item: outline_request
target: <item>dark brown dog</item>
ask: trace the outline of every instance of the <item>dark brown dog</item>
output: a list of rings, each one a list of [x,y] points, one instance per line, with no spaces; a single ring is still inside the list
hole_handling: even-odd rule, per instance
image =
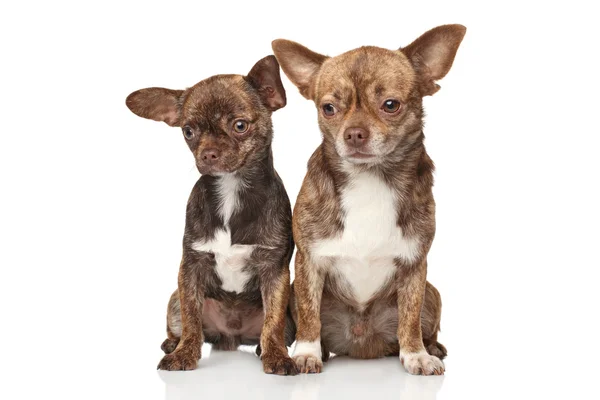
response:
[[[297,344],[293,357],[301,372],[320,372],[328,352],[360,358],[372,358],[398,354],[408,373],[430,375],[443,373],[446,350],[437,340],[441,313],[441,301],[438,291],[426,281],[427,264],[426,257],[435,233],[435,205],[432,192],[434,166],[424,148],[422,97],[436,93],[439,88],[435,81],[444,77],[450,68],[467,28],[460,25],[446,25],[431,30],[406,47],[395,51],[374,47],[362,47],[332,58],[319,54],[289,40],[273,41],[274,52],[284,72],[306,98],[314,101],[319,111],[318,121],[324,140],[309,160],[307,173],[294,209],[293,228],[297,245],[294,311],[297,315]]]
[[[218,349],[233,350],[241,344],[259,344],[257,354],[261,355],[265,373],[297,374],[296,366],[288,355],[285,344],[290,345],[294,339],[295,327],[288,311],[289,283],[289,264],[293,249],[290,203],[282,182],[273,166],[271,113],[286,105],[285,92],[281,83],[278,64],[274,56],[268,56],[257,63],[247,76],[233,75],[213,76],[185,90],[150,88],[133,92],[125,103],[137,115],[180,127],[202,175],[192,190],[187,207],[182,259],[179,273],[178,286],[169,303],[167,321],[167,338],[161,347],[166,354],[157,368],[167,370],[194,370],[201,355],[201,345],[205,340]]]

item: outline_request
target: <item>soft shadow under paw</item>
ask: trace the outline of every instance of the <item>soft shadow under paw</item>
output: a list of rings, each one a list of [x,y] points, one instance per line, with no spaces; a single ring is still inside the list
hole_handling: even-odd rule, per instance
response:
[[[326,347],[323,341],[321,341],[322,357],[322,361],[324,362],[328,362],[330,358],[331,354]]]

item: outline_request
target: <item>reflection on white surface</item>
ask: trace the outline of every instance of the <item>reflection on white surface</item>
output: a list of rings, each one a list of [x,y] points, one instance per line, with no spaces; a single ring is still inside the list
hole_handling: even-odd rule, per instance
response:
[[[255,399],[308,400],[346,398],[369,398],[369,397],[426,400],[434,400],[443,383],[444,376],[412,376],[405,371],[396,357],[374,360],[355,360],[344,357],[334,358],[325,364],[323,373],[316,375],[302,375],[285,377],[263,374],[260,360],[253,354],[254,348],[247,348],[234,352],[212,351],[206,344],[203,348],[203,357],[195,371],[175,372],[159,371],[159,375],[166,385],[166,400],[210,398],[225,399]]]

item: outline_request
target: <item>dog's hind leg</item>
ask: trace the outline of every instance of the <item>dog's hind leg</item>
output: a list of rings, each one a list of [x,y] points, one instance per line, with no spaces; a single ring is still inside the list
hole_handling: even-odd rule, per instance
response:
[[[165,354],[169,354],[174,351],[179,343],[182,329],[181,324],[181,314],[178,291],[176,290],[172,295],[169,301],[167,313],[167,337],[162,344],[161,347]]]
[[[447,356],[447,350],[442,344],[437,341],[437,336],[440,329],[441,311],[442,304],[440,295],[436,288],[427,281],[425,296],[421,314],[422,333],[424,346],[429,354],[437,357],[441,360]]]

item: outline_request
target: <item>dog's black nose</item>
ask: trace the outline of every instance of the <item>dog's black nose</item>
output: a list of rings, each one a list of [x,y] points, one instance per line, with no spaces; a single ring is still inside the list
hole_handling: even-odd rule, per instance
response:
[[[207,148],[202,151],[201,154],[202,161],[206,164],[209,165],[215,164],[218,160],[220,156],[220,152],[218,149],[214,148]]]
[[[357,127],[350,127],[345,130],[344,134],[344,138],[347,144],[353,147],[360,147],[365,144],[369,137],[369,132],[363,128]]]

